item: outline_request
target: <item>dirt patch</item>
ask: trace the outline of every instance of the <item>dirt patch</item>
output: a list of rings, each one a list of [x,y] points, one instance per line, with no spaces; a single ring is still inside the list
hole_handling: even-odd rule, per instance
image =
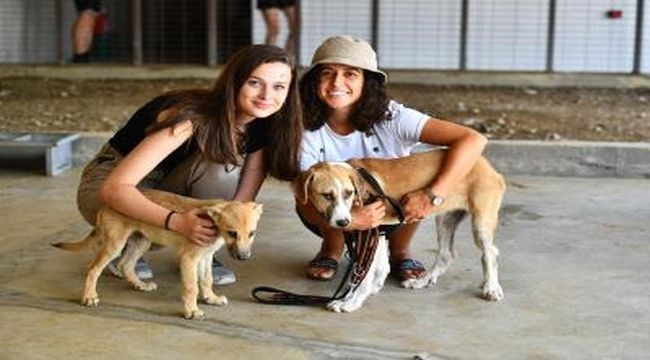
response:
[[[470,126],[494,139],[582,140],[591,141],[650,141],[650,89],[625,89],[502,87],[441,86],[390,84],[389,92],[396,100],[435,116]],[[16,132],[23,131],[37,131],[112,132],[118,129],[138,107],[158,94],[173,89],[211,86],[212,81],[199,79],[181,80],[68,80],[40,78],[1,78],[0,83],[0,131]]]

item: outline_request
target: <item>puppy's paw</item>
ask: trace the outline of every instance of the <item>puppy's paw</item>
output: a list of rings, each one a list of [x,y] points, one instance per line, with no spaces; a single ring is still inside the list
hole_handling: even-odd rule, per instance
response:
[[[339,313],[343,312],[342,305],[343,307],[343,302],[339,300],[333,300],[327,304],[327,309],[330,311],[334,312]]]
[[[205,320],[206,318],[205,313],[199,309],[197,308],[198,309],[191,310],[187,310],[184,315],[185,319],[192,320]]]
[[[228,300],[226,296],[220,295],[214,295],[210,296],[207,296],[203,299],[206,304],[220,306],[224,306],[228,304]]]
[[[503,290],[499,284],[498,283],[494,284],[488,284],[487,282],[482,285],[483,298],[489,301],[499,301],[503,299],[504,298],[504,294]]]
[[[134,285],[135,289],[140,291],[144,291],[148,292],[153,291],[157,289],[157,284],[154,282],[141,282]]]
[[[327,304],[327,310],[338,313],[349,313],[354,311],[360,308],[361,304],[353,301],[333,300]]]
[[[87,297],[83,297],[81,303],[82,306],[91,307],[97,307],[99,304],[99,298],[96,296],[89,296]]]
[[[369,290],[370,294],[373,295],[378,294],[381,290],[383,287],[383,282],[381,283],[373,283]]]

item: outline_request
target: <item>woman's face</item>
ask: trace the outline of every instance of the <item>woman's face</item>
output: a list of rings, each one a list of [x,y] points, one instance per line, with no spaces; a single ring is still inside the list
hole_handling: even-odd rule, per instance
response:
[[[324,64],[321,68],[317,93],[319,98],[333,110],[341,110],[350,108],[361,98],[364,82],[364,74],[362,69],[340,64]]]
[[[267,117],[280,110],[288,95],[292,75],[290,66],[280,62],[264,63],[257,67],[250,76],[244,83],[239,92],[237,99],[237,109],[238,121],[241,123],[247,123],[257,118],[262,118]]]

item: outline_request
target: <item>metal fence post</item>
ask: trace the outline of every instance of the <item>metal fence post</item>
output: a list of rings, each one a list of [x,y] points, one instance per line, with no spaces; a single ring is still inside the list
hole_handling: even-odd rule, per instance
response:
[[[217,0],[207,0],[206,10],[207,14],[207,64],[210,66],[214,66],[218,64],[217,41]]]
[[[132,21],[133,37],[132,41],[133,59],[133,65],[142,65],[143,61],[142,38],[142,5],[141,0],[132,0],[132,6],[131,10],[132,14]]]

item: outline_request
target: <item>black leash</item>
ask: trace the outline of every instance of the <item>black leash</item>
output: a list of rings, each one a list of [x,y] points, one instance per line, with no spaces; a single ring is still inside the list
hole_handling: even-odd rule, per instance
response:
[[[350,260],[345,273],[338,287],[332,296],[304,295],[294,293],[272,287],[264,286],[260,286],[253,289],[251,294],[254,299],[263,304],[286,305],[315,305],[326,304],[332,301],[341,299],[360,284],[365,277],[372,263],[377,246],[381,235],[377,228],[364,231],[354,231],[345,233],[345,240],[348,253]],[[265,292],[268,295],[260,295]]]
[[[284,305],[315,305],[326,304],[332,301],[341,299],[356,288],[364,279],[373,261],[379,240],[383,236],[377,227],[370,230],[345,232],[345,239],[346,247],[350,259],[347,269],[338,287],[332,296],[302,295],[266,286],[255,287],[251,294],[254,299],[263,304]],[[364,168],[355,168],[364,180],[374,189],[378,197],[387,200],[394,209],[401,224],[405,218],[404,211],[400,203],[395,199],[387,196],[375,178]]]
[[[405,221],[405,215],[404,210],[398,200],[387,195],[383,190],[380,185],[374,177],[364,168],[360,167],[356,168],[356,170],[365,181],[378,193],[378,197],[384,199],[390,203],[394,210],[401,224]]]

